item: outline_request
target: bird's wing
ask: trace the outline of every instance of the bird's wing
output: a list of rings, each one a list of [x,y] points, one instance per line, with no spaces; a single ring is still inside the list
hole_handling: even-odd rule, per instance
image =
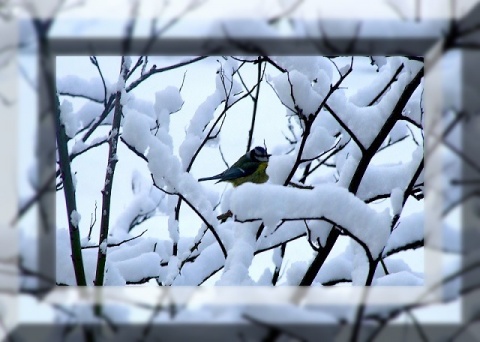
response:
[[[258,167],[258,163],[254,162],[247,162],[242,164],[242,167],[234,167],[235,165],[228,169],[221,175],[221,179],[225,181],[237,179],[242,177],[246,177],[252,174],[256,171]]]

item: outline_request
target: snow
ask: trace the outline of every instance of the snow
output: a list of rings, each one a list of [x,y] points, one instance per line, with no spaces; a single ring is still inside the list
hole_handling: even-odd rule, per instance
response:
[[[280,248],[276,248],[274,251],[272,260],[275,267],[278,268],[281,266],[283,259],[282,255],[281,254],[281,250]]]
[[[180,164],[177,158],[171,154],[170,148],[166,145],[159,141],[152,140],[150,136],[150,143],[148,153],[147,155],[149,168],[153,175],[157,186],[162,187],[166,180],[175,180],[180,174]]]
[[[348,236],[341,236],[335,247],[348,246],[342,254],[335,250],[317,275],[314,285],[345,278],[354,285],[363,285],[368,272],[368,252],[375,258],[380,253],[388,253],[423,238],[423,221],[401,206],[404,191],[423,156],[423,147],[404,153],[392,162],[387,161],[389,148],[377,156],[367,169],[356,195],[346,191],[363,155],[336,119],[324,108],[315,119],[300,158],[304,160],[318,157],[333,147],[346,147],[328,160],[331,165],[323,166],[304,182],[314,190],[283,186],[298,157],[304,122],[281,107],[281,102],[290,106],[297,105],[305,115],[316,112],[338,77],[331,60],[323,57],[270,57],[289,73],[282,73],[268,64],[267,77],[271,87],[261,86],[279,106],[270,106],[270,102],[259,102],[259,121],[265,110],[280,114],[258,122],[253,141],[262,142],[265,128],[270,129],[268,120],[282,120],[291,124],[291,132],[286,126],[280,130],[297,143],[274,140],[269,132],[265,137],[272,155],[266,171],[270,180],[265,184],[244,184],[236,188],[197,182],[197,178],[214,163],[211,155],[220,156],[212,148],[243,144],[243,128],[238,123],[246,119],[235,111],[249,112],[250,101],[248,97],[240,104],[223,111],[246,93],[239,79],[237,70],[242,64],[232,58],[219,56],[209,60],[214,72],[202,76],[196,103],[192,105],[187,83],[179,89],[179,77],[174,82],[162,81],[160,90],[154,84],[126,93],[121,79],[115,85],[122,92],[123,116],[119,132],[127,144],[146,157],[147,163],[140,159],[130,170],[136,170],[119,187],[122,198],[108,240],[106,284],[118,286],[155,277],[162,285],[270,285],[274,268],[282,268],[278,285],[297,285],[316,254],[306,240],[308,236],[312,245],[324,246],[334,222],[367,245],[368,251]],[[415,74],[420,64],[394,57],[379,60],[380,72],[360,85],[357,80],[350,81],[358,69],[356,65],[344,84],[329,99],[327,103],[367,148],[383,124],[402,90]],[[105,141],[108,127],[102,127],[85,142],[75,133],[96,121],[103,110],[103,86],[98,87],[91,95],[101,102],[64,102],[62,116],[74,138],[70,144],[72,153],[81,153],[94,144]],[[402,260],[387,257],[385,261],[390,273],[386,277],[380,265],[375,271],[374,284],[403,284],[393,275],[412,274],[408,282],[413,285],[424,276],[413,272]],[[58,256],[68,260],[58,265],[60,281],[70,284],[75,282],[68,243],[59,245]],[[397,141],[409,133],[408,126],[419,136],[417,128],[404,121],[397,123],[384,143]],[[88,282],[92,282],[95,269],[97,248],[83,248]],[[387,93],[371,106],[367,106],[403,62],[406,66]],[[421,92],[417,91],[409,102],[404,115],[417,117]],[[121,144],[117,155],[123,164],[134,161],[123,152],[136,157]],[[215,216],[231,210],[234,216],[221,224]],[[174,217],[180,193],[184,200],[179,221]],[[307,164],[302,162],[291,181],[298,182]],[[392,216],[402,213],[398,225],[390,236]],[[224,127],[213,127],[215,118],[227,114]],[[256,75],[244,73],[243,65],[240,72],[250,87]],[[227,251],[226,259],[211,229],[216,231]],[[366,204],[365,200],[381,195],[390,199]],[[280,245],[289,241],[284,261],[280,254]],[[350,59],[346,58],[338,66],[344,72],[350,65]],[[132,221],[151,218],[140,225],[130,231]],[[262,221],[266,226],[258,240],[254,237]],[[178,255],[172,256],[173,243],[178,244]],[[209,131],[220,134],[216,139],[209,139]],[[112,111],[103,123],[109,125],[113,115]],[[65,89],[77,82],[64,80]],[[93,243],[84,240],[83,247],[94,247]],[[90,81],[78,80],[84,88]],[[107,246],[104,240],[99,248],[105,251]],[[445,229],[447,237],[456,233]],[[239,131],[228,130],[228,124]],[[68,233],[60,238],[68,240]]]
[[[213,244],[202,250],[201,254],[197,258],[195,263],[188,263],[183,267],[182,272],[175,280],[175,282],[171,285],[181,285],[198,284],[208,276],[215,270],[223,266],[225,262],[225,259],[218,244]]]
[[[65,132],[67,136],[67,137],[72,138],[74,137],[78,129],[78,123],[73,113],[73,107],[71,102],[67,100],[63,100],[60,106],[60,119],[61,123],[65,128]]]
[[[363,87],[358,88],[355,94],[348,99],[357,106],[364,107],[368,105],[380,92],[391,80],[394,74],[399,66],[398,60],[394,63],[385,60],[385,64],[382,64],[379,69],[379,76],[375,78],[372,82]]]
[[[65,93],[76,95],[81,95],[92,99],[101,102],[103,101],[105,96],[104,87],[102,81],[99,77],[95,77],[87,80],[82,77],[74,75],[69,75],[57,79],[57,90],[60,94]],[[106,79],[107,97],[112,93],[114,89],[110,83]]]
[[[226,60],[221,60],[221,66],[217,71],[215,80],[216,88],[214,92],[210,95],[199,105],[188,126],[185,138],[179,149],[183,169],[186,170],[192,159],[202,142],[206,137],[206,132],[205,128],[213,118],[214,113],[218,106],[223,102],[229,100],[227,104],[228,105],[237,100],[242,89],[241,84],[231,76],[236,72],[238,67],[237,62],[230,58]]]
[[[122,68],[126,70],[130,70],[132,62],[132,58],[128,56],[123,56],[123,63]]]
[[[255,242],[255,234],[258,227],[255,223],[245,224],[247,225],[236,223],[232,228],[234,232],[234,242],[228,250],[223,275],[215,284],[220,286],[229,285],[253,285],[253,282],[249,276],[248,271],[253,259]]]
[[[388,64],[381,67],[380,72],[382,75],[386,73],[385,79],[392,76],[401,63],[405,63],[406,67],[399,74],[396,81],[391,85],[389,90],[380,98],[378,102],[368,107],[364,106],[366,102],[364,97],[373,99],[378,93],[378,87],[376,83],[373,87],[367,87],[359,91],[358,95],[354,96],[352,101],[348,101],[345,92],[341,91],[335,91],[329,99],[328,103],[340,120],[346,124],[364,147],[368,147],[376,136],[393,109],[404,88],[413,78],[416,74],[418,67],[415,61],[410,63],[402,58],[393,58],[388,60]],[[415,63],[415,67],[411,65]]]
[[[300,235],[305,234],[305,226],[303,221],[289,221],[283,223],[282,226],[275,230],[276,227],[265,227],[262,235],[268,236],[268,239],[260,239],[257,243],[257,248],[260,250],[268,248],[279,244],[286,240],[289,240],[299,236]]]
[[[56,245],[55,243],[56,251],[55,265],[56,275],[56,282],[63,284],[74,285],[76,284],[76,280],[71,257],[70,237],[68,229],[62,228],[56,230]],[[85,269],[87,284],[93,284],[93,280],[95,275],[95,271],[97,260],[97,249],[91,249],[85,250],[85,248],[82,252]]]
[[[269,80],[273,85],[279,97],[286,107],[295,112],[295,108],[299,108],[301,113],[306,116],[315,113],[323,99],[322,95],[318,93],[312,88],[311,81],[303,74],[296,70],[293,70],[288,73],[284,73],[277,76],[269,78]]]
[[[317,157],[322,154],[334,145],[335,141],[334,137],[328,134],[327,130],[325,128],[318,125],[314,125],[305,145],[302,156],[302,159],[312,159]]]
[[[265,268],[264,272],[262,274],[259,278],[256,283],[257,286],[267,286],[272,285],[272,279],[273,275],[272,272],[269,268]]]
[[[393,164],[373,165],[369,166],[363,178],[357,193],[358,196],[363,199],[369,199],[379,195],[390,194],[395,188],[406,189],[419,165],[423,156],[423,148],[419,147],[413,151],[410,162],[406,162]]]
[[[310,238],[313,244],[316,245],[320,242],[320,246],[325,246],[326,242],[327,239],[333,227],[330,223],[324,221],[320,221],[312,220],[311,221],[307,221],[307,223],[311,233]]]
[[[118,268],[113,264],[107,260],[105,270],[104,286],[125,286],[126,284],[126,280],[122,275]]]
[[[357,243],[351,242],[342,253],[335,257],[326,261],[315,278],[315,283],[326,283],[334,281],[341,281],[352,282],[352,285],[364,285],[368,271],[368,261],[362,248]],[[373,285],[392,285],[419,286],[423,285],[423,274],[414,272],[410,268],[402,259],[384,258],[383,260],[389,273],[389,277],[385,278],[386,275],[382,266],[378,264],[374,274],[374,280]],[[403,281],[398,279],[403,279],[405,273],[411,275]],[[392,276],[395,274],[401,274],[397,276]]]
[[[424,278],[423,277],[423,273],[415,272],[413,272],[406,262],[401,259],[393,258],[394,257],[383,258],[384,264],[385,264],[389,274],[391,274],[401,272],[408,272],[414,274],[418,277]],[[374,279],[385,276],[386,274],[384,270],[382,265],[379,265],[376,270],[374,277]]]
[[[125,82],[123,81],[123,77],[122,79],[119,79],[118,87],[122,87],[120,89],[120,105],[124,107],[127,106],[129,106],[130,102],[134,99],[134,96],[132,92],[127,92],[125,88]]]
[[[329,112],[324,109],[322,109],[312,126],[312,130],[316,128],[315,127],[319,126],[324,128],[328,133],[328,135],[333,136],[340,132],[342,130],[338,122]],[[346,140],[346,138],[344,142],[348,141]]]
[[[422,286],[424,283],[423,279],[418,277],[414,275],[410,272],[404,271],[400,272],[386,275],[375,280],[373,285],[378,286]]]
[[[187,135],[182,144],[179,153],[182,160],[183,166],[185,170],[188,166],[198,148],[202,142],[202,138],[199,136],[191,135],[189,136]]]
[[[153,215],[158,207],[165,196],[165,193],[160,193],[158,198],[156,195],[155,198],[151,188],[146,187],[134,195],[134,197],[126,208],[119,214],[117,219],[114,225],[114,231],[117,235],[120,232],[128,232],[131,224],[137,217],[145,215]]]
[[[77,180],[76,173],[73,173],[71,179],[72,177],[72,183],[74,191],[76,190],[77,182]]]
[[[351,278],[353,286],[364,286],[366,283],[370,268],[370,263],[363,246],[362,246],[355,241],[351,240],[350,243],[352,254],[352,267]]]
[[[74,209],[71,213],[70,217],[70,221],[73,226],[78,229],[81,218],[81,216],[79,212],[75,210]]]
[[[125,234],[122,236],[119,234],[113,236],[109,236],[109,245],[123,243],[118,246],[113,246],[109,247],[108,260],[115,263],[121,261],[128,260],[145,253],[153,252],[154,247],[155,243],[158,243],[158,240],[151,238],[141,238],[132,240],[128,242],[122,242],[133,237],[129,234]]]
[[[100,243],[99,248],[102,254],[106,254],[107,250],[107,239],[105,239]]]
[[[332,94],[329,99],[328,104],[343,123],[349,127],[349,128],[358,139],[363,147],[368,147],[384,124],[384,120],[382,120],[381,111],[378,104],[370,107],[360,107],[347,100],[346,95],[343,91],[337,91]]]
[[[315,278],[315,282],[324,283],[343,279],[347,280],[351,280],[351,274],[353,270],[353,265],[352,260],[353,256],[349,247],[345,252],[338,256],[325,263],[324,265],[320,270]]]
[[[275,185],[265,184],[261,185],[246,183],[234,190],[230,199],[230,207],[237,220],[262,219],[267,226],[273,226],[282,219],[300,220],[307,219],[327,219],[346,229],[367,244],[371,252],[375,256],[379,254],[387,241],[390,231],[390,214],[385,211],[378,213],[345,189],[331,184],[319,185],[313,190],[290,188]],[[250,198],[249,202],[243,199]]]
[[[337,154],[337,163],[336,167],[340,175],[337,184],[340,186],[347,188],[351,182],[356,171],[357,170],[360,159],[355,157],[354,154],[350,155],[349,153],[349,149],[346,148]],[[364,176],[360,185],[361,187],[364,182],[365,176]],[[358,195],[358,190],[356,195],[360,198],[363,198]],[[348,146],[353,146],[352,144]]]
[[[153,251],[157,253],[160,257],[163,263],[171,257],[172,253],[173,244],[171,240],[163,240],[151,239],[153,240],[149,240],[151,244],[151,248],[146,248],[143,250]]]
[[[385,248],[384,254],[388,254],[390,251],[394,250],[415,242],[420,241],[424,239],[424,213],[415,213],[408,216],[400,218],[398,225],[392,232],[387,244]]]
[[[117,268],[122,277],[127,280],[133,282],[137,282],[145,278],[150,277],[154,277],[158,275],[160,268],[160,259],[159,255],[153,252],[147,252],[149,253],[144,253],[137,256],[114,263],[114,268]]]
[[[154,108],[155,110],[156,120],[162,130],[161,137],[167,136],[170,124],[170,116],[171,114],[180,110],[184,102],[177,87],[169,86],[155,94],[155,103]],[[168,144],[171,145],[171,138]]]
[[[97,122],[101,113],[102,113],[104,109],[103,104],[98,103],[94,102],[88,102],[81,106],[78,110],[74,115],[76,123],[76,134],[79,129],[87,127],[93,121]],[[111,111],[103,121],[105,123],[111,123],[113,116],[113,111]]]
[[[306,76],[310,81],[314,81],[315,79],[319,78],[319,72],[323,72],[327,80],[332,79],[333,67],[332,62],[325,57],[317,56],[297,56],[293,57],[289,56],[275,56],[271,58],[281,67],[287,70],[296,70]],[[317,83],[320,84],[324,83],[317,80]]]
[[[400,215],[403,205],[403,201],[404,191],[403,191],[399,188],[394,188],[391,193],[390,198],[391,203],[392,207],[392,216]]]
[[[169,235],[172,240],[174,243],[179,241],[179,226],[178,222],[173,215],[170,215],[168,219],[168,227]],[[168,200],[171,201],[171,198]]]
[[[123,96],[126,95],[125,90],[125,80],[123,76],[123,70],[126,69],[128,70],[128,68],[126,68],[126,57],[122,66],[122,71],[118,76],[115,88],[115,92],[120,92],[121,96],[120,100],[122,105],[124,105],[127,103],[128,97]]]
[[[127,105],[127,109],[132,109],[149,117],[153,119],[156,117],[154,106],[151,101],[148,101],[141,98],[136,97],[132,92],[129,92],[130,99]],[[125,107],[124,110],[125,112]]]
[[[389,136],[391,140],[390,142],[392,143],[398,141],[406,136],[410,134],[408,130],[408,126],[406,122],[402,121],[398,121],[394,126],[392,130],[390,131]]]
[[[296,159],[294,155],[275,155],[270,157],[268,165],[266,172],[269,177],[268,182],[274,184],[283,185],[288,175],[293,167],[295,163],[295,159]]]
[[[285,285],[295,286],[299,284],[308,268],[309,264],[307,262],[303,261],[296,261],[290,266],[286,272],[286,280]]]
[[[72,148],[71,151],[72,154],[78,154],[82,152],[88,148],[89,144],[87,144],[81,140],[76,140],[75,143]]]

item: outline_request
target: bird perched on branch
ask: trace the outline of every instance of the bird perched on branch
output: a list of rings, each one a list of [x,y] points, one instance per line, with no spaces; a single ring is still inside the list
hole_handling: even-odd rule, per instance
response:
[[[197,181],[218,180],[216,183],[224,181],[228,181],[236,187],[246,182],[259,183],[265,183],[268,179],[266,172],[270,155],[267,152],[265,148],[258,146],[249,151],[244,155],[228,169],[221,173],[211,177],[201,178]]]

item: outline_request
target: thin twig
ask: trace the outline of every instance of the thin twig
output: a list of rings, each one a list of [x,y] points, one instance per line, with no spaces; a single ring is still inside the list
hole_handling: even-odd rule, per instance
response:
[[[117,247],[123,245],[123,244],[139,238],[148,230],[144,230],[141,234],[138,235],[128,239],[122,241],[118,243],[110,243],[105,246],[109,248],[113,247]],[[95,249],[101,247],[98,245],[90,245],[86,246],[83,246],[82,249]]]
[[[253,135],[255,124],[259,99],[260,86],[262,79],[262,64],[261,60],[258,61],[257,70],[257,83],[258,85],[256,89],[256,93],[252,100],[253,100],[253,109],[251,122],[250,129],[248,135],[248,139],[246,151],[250,151],[252,143]]]
[[[107,89],[105,80],[101,69],[99,65],[99,63],[96,57],[95,56],[91,56],[90,59],[91,63],[95,66],[101,78],[103,86],[104,92],[104,98],[103,103],[105,108],[107,105]]]

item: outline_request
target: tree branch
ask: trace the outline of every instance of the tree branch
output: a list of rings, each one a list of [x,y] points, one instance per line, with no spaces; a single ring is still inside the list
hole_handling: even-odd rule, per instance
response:
[[[104,188],[102,191],[102,204],[100,228],[99,245],[100,246],[98,251],[96,273],[94,283],[95,286],[103,286],[107,253],[107,242],[109,227],[111,194],[113,185],[113,179],[116,165],[118,161],[117,150],[118,141],[120,134],[120,125],[123,105],[121,103],[122,90],[118,89],[115,96],[115,110],[109,138],[109,149],[108,160],[105,177]],[[121,77],[124,83],[128,70],[125,60],[125,57],[122,57],[121,69],[119,77]],[[97,305],[97,314],[100,314],[100,307]]]
[[[83,260],[81,248],[78,221],[74,216],[78,215],[77,210],[75,191],[75,187],[74,187],[68,150],[68,138],[66,134],[64,123],[61,120],[61,113],[59,100],[57,94],[56,99],[56,112],[55,116],[56,124],[56,134],[59,163],[59,168],[64,187],[63,186],[64,191],[69,229],[70,239],[70,243],[72,254],[72,259],[76,280],[78,286],[86,286],[86,280]]]
[[[354,194],[357,192],[361,181],[371,160],[397,121],[401,116],[403,108],[419,84],[423,76],[423,67],[406,87],[404,91],[398,100],[389,117],[375,139],[363,155],[349,185],[348,190]],[[316,275],[324,263],[339,236],[339,230],[333,229],[330,233],[323,249],[317,254],[304,276],[299,285],[302,286],[306,286],[311,285]]]

